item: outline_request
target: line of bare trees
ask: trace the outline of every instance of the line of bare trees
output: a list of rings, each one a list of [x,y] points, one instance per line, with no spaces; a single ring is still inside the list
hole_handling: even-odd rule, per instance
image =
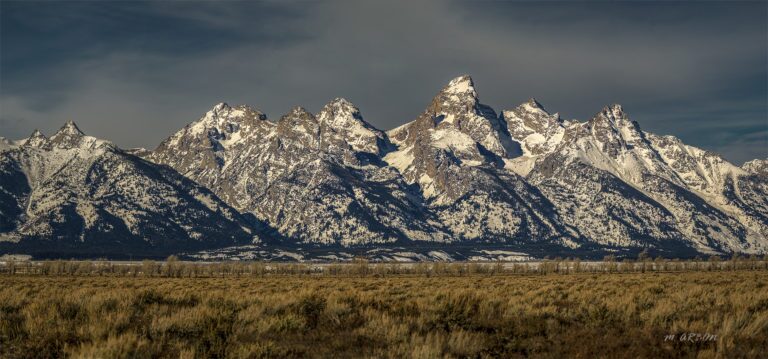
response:
[[[80,261],[70,260],[35,261],[0,261],[0,274],[25,275],[141,277],[195,278],[200,277],[254,277],[279,275],[334,276],[376,276],[399,275],[444,276],[522,274],[624,273],[710,271],[753,270],[768,270],[768,256],[736,256],[726,259],[716,256],[705,259],[686,260],[640,257],[636,260],[628,259],[619,260],[612,255],[599,262],[583,261],[579,259],[549,259],[537,262],[427,262],[403,264],[393,263],[373,263],[363,259],[356,259],[352,262],[323,264],[309,263],[238,262],[216,262],[212,263],[184,262],[173,256],[164,261],[145,260],[141,262]]]

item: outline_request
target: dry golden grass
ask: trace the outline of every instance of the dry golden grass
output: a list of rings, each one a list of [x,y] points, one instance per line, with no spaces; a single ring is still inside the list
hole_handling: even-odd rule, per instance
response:
[[[151,357],[178,358],[345,357],[401,357],[424,358],[449,357],[642,357],[653,358],[676,357],[765,357],[768,346],[768,276],[766,271],[739,270],[720,272],[640,273],[545,275],[516,274],[441,276],[394,275],[390,276],[252,276],[217,278],[174,278],[0,275],[0,358],[146,358]],[[716,334],[716,340],[679,341],[679,335],[685,333]],[[677,334],[676,340],[664,340],[667,334]]]

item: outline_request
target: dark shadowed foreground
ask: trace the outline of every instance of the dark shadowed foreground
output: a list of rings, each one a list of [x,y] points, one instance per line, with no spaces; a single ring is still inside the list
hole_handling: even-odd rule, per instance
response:
[[[215,357],[238,358],[282,357],[587,357],[761,357],[768,346],[768,272],[759,268],[709,271],[625,273],[580,273],[516,274],[509,271],[450,272],[412,274],[266,275],[254,273],[219,277],[175,278],[142,275],[119,277],[106,274],[76,275],[0,275],[0,358],[62,357],[107,358],[178,358]]]

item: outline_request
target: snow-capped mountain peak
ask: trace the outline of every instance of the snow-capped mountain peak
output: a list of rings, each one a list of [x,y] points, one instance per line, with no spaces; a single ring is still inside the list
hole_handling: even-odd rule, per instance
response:
[[[597,114],[585,124],[592,137],[601,148],[602,151],[608,154],[612,157],[618,156],[620,152],[628,150],[636,146],[647,147],[647,142],[644,134],[641,130],[638,123],[629,119],[622,106],[618,104],[615,104],[605,107]],[[582,131],[576,131],[577,137],[583,137]]]
[[[472,79],[469,75],[462,75],[451,80],[447,86],[443,88],[442,92],[447,94],[460,95],[468,95],[472,97],[476,97],[477,93],[474,87],[474,83]]]
[[[289,112],[281,117],[278,121],[278,123],[294,123],[306,121],[311,121],[316,122],[315,116],[305,108],[301,106],[296,106],[291,108]]]
[[[231,106],[223,102],[216,105],[199,119],[191,123],[166,140],[161,146],[182,146],[182,142],[190,142],[192,138],[205,138],[207,146],[219,149],[235,145],[249,137],[253,137],[260,127],[269,127],[273,124],[267,120],[267,116],[257,109],[245,105]]]
[[[49,138],[45,144],[46,148],[67,150],[72,149],[93,149],[103,147],[111,147],[115,146],[108,141],[85,135],[73,121],[67,121],[54,135]]]
[[[321,109],[317,116],[317,120],[321,126],[320,130],[322,139],[323,147],[348,145],[353,150],[359,152],[364,152],[377,155],[382,154],[388,150],[391,146],[389,140],[384,132],[379,130],[364,120],[358,108],[344,98],[336,98]]]
[[[502,111],[502,116],[509,122],[521,122],[526,126],[534,126],[536,131],[546,131],[550,126],[561,122],[558,114],[550,114],[541,103],[534,98],[530,98],[525,102],[516,107],[512,110],[508,110]],[[513,127],[511,123],[509,125],[511,132]]]
[[[47,138],[39,129],[35,129],[32,133],[29,138],[31,138],[42,137]]]
[[[50,139],[50,144],[55,147],[62,148],[71,148],[79,146],[84,134],[73,121],[67,121]]]
[[[524,157],[533,158],[551,152],[561,141],[565,132],[565,125],[557,113],[551,115],[534,97],[511,110],[503,110],[501,116],[506,123],[510,134],[513,139],[521,144]],[[517,173],[525,174],[533,163],[524,158],[519,160],[526,161]]]
[[[350,102],[344,98],[335,98],[321,109],[317,117],[319,122],[334,128],[342,128],[355,125],[356,123],[360,123],[370,127],[370,125],[363,121],[359,109]]]
[[[414,142],[416,136],[425,135],[423,131],[455,131],[466,135],[473,141],[478,143],[486,150],[500,157],[519,156],[519,146],[510,139],[505,123],[499,119],[495,111],[489,106],[480,103],[471,77],[464,75],[454,79],[437,94],[422,115],[409,125],[406,132],[406,127],[401,127],[391,132],[397,141],[401,141],[406,133]],[[456,138],[454,134],[449,138]]]
[[[58,136],[69,135],[80,136],[85,135],[79,128],[73,120],[68,120],[52,137],[52,139]]]
[[[625,121],[629,120],[621,104],[612,104],[611,105],[605,106],[597,115],[593,117],[593,121],[604,120],[615,123],[616,122]]]
[[[330,101],[326,106],[334,108],[344,109],[346,108],[350,108],[355,109],[352,111],[359,111],[350,101],[345,98],[341,97],[337,97]]]
[[[278,134],[282,136],[291,136],[291,134],[300,134],[315,139],[319,131],[319,125],[315,116],[303,107],[300,106],[296,106],[278,120],[277,125]]]
[[[302,106],[293,106],[289,111],[284,117],[295,117],[314,116],[307,109]]]
[[[204,131],[211,128],[222,130],[224,126],[228,126],[233,123],[243,123],[247,124],[251,122],[262,120],[267,120],[266,115],[259,110],[246,105],[241,105],[233,107],[223,102],[216,105],[199,120],[190,125],[197,132]]]
[[[45,146],[48,142],[48,138],[41,132],[36,128],[31,135],[25,140],[23,146],[39,148]]]
[[[548,115],[550,115],[543,105],[535,98],[531,97],[524,103],[517,107],[523,111],[535,113],[542,113]]]

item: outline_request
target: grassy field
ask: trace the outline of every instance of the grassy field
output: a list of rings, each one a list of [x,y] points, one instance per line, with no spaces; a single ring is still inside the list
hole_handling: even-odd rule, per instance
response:
[[[401,357],[424,358],[447,357],[660,357],[764,357],[768,342],[768,270],[738,270],[728,271],[665,273],[614,273],[530,274],[496,273],[430,276],[420,275],[327,276],[287,275],[191,278],[36,275],[0,275],[0,358],[51,358],[65,356],[79,358],[167,358],[354,357]]]

